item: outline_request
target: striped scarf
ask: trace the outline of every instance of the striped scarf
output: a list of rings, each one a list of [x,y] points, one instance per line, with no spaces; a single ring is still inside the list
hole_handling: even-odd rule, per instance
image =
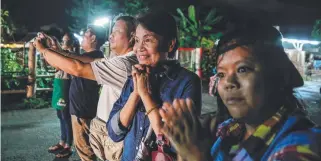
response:
[[[235,120],[231,119],[223,123],[218,127],[217,136],[222,140],[224,140],[224,145],[221,145],[221,149],[227,154],[229,159],[226,158],[226,160],[244,161],[251,160],[260,160],[260,159],[276,135],[277,130],[281,127],[282,123],[285,118],[287,112],[286,108],[281,107],[274,115],[256,128],[255,132],[246,140],[242,141],[246,131],[245,124],[239,123]]]

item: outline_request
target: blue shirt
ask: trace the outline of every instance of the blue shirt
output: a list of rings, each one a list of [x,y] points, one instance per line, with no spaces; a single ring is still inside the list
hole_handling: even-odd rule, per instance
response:
[[[165,70],[158,71],[157,69],[154,73],[152,69],[151,76],[152,97],[155,102],[161,107],[163,102],[168,102],[172,103],[174,99],[179,98],[185,99],[186,98],[191,98],[193,101],[197,110],[199,116],[201,109],[201,82],[198,76],[194,73],[180,66],[178,62],[173,63],[173,61],[169,61],[168,65],[163,66]],[[148,118],[145,114],[145,108],[142,102],[138,103],[138,109],[134,117],[131,125],[128,129],[123,127],[120,122],[119,115],[121,110],[126,103],[130,95],[133,90],[133,81],[130,76],[124,87],[121,96],[115,103],[111,112],[107,125],[108,133],[111,139],[117,142],[124,140],[124,150],[122,160],[126,161],[130,161],[134,160],[140,143],[142,139],[146,134],[148,130],[150,123]]]
[[[71,81],[69,93],[70,109],[70,114],[82,118],[88,118],[90,119],[95,117],[96,115],[98,101],[99,97],[99,93],[100,85],[95,81],[79,77],[73,77]],[[98,50],[94,51],[86,53],[83,53],[92,58],[103,58],[104,56],[102,52]]]

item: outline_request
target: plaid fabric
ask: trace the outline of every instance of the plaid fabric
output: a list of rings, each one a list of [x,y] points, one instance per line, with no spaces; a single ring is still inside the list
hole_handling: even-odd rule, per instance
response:
[[[227,138],[232,141],[230,145],[226,145],[230,147],[225,149],[229,149],[229,156],[235,160],[241,161],[250,160],[255,160],[259,159],[261,155],[266,149],[268,147],[275,136],[276,130],[281,126],[277,126],[281,123],[281,120],[285,117],[286,109],[281,107],[276,114],[259,126],[257,128],[255,132],[246,140],[241,143],[245,133],[245,129],[246,129],[244,124],[233,121],[225,127],[222,126],[218,131],[218,136],[222,138],[222,139]],[[236,144],[232,146],[231,144]]]
[[[309,145],[290,145],[292,146],[288,146],[275,153],[269,157],[268,161],[285,160],[298,161],[296,160],[305,161],[317,161],[321,160],[320,156],[312,151],[311,150]]]
[[[236,120],[232,119],[230,119],[220,124],[218,128],[217,133],[216,135],[222,139],[229,137],[237,137],[237,138],[241,137],[244,131],[245,125],[243,124],[237,123]]]
[[[255,132],[246,140],[242,142],[245,132],[245,125],[233,119],[230,119],[222,123],[218,128],[217,134],[218,138],[211,150],[211,155],[213,156],[213,160],[218,161],[227,161],[231,160],[236,161],[252,161],[256,160],[267,161],[265,160],[274,161],[288,160],[295,161],[313,160],[314,161],[321,160],[320,156],[321,150],[321,129],[314,127],[314,124],[304,117],[300,115],[289,115],[288,111],[284,108],[281,108],[276,114],[259,126],[257,128]]]

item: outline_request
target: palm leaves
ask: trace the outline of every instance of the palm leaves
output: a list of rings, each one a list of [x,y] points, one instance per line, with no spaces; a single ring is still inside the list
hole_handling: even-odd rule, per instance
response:
[[[177,18],[179,22],[179,28],[180,46],[187,47],[201,47],[210,48],[214,46],[215,38],[216,40],[219,35],[220,37],[220,34],[214,33],[212,31],[212,26],[219,22],[222,18],[221,16],[217,16],[216,11],[216,9],[211,9],[209,13],[207,15],[204,20],[200,20],[197,11],[193,5],[192,5],[188,7],[187,15],[186,17],[182,10],[178,8],[177,11],[179,17]]]

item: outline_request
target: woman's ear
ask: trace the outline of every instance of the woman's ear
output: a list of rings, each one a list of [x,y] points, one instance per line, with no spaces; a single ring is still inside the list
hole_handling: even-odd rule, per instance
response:
[[[97,41],[96,36],[97,35],[91,35],[91,41],[92,43]]]
[[[174,39],[170,41],[169,45],[168,52],[172,52],[174,48],[176,43],[176,39]]]

